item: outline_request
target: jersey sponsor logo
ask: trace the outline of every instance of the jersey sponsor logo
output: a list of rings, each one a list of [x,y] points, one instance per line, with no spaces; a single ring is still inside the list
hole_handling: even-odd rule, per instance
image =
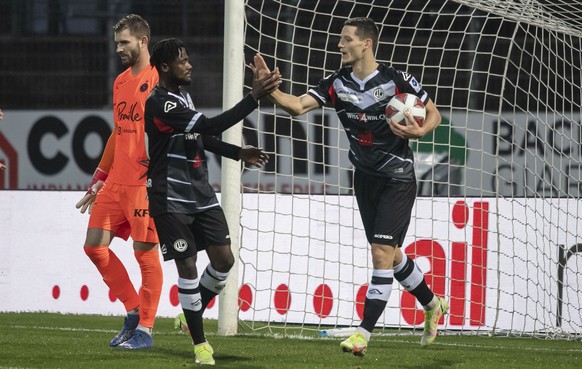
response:
[[[365,131],[358,134],[357,137],[359,145],[365,147],[372,147],[374,144],[372,132],[369,130],[365,130]]]
[[[338,98],[343,101],[349,102],[355,104],[361,103],[363,101],[362,97],[357,94],[353,92],[348,91],[344,91],[338,90],[336,93]]]
[[[381,88],[375,88],[372,93],[375,99],[377,100],[381,100],[384,96],[384,90]]]
[[[127,106],[127,102],[122,101],[117,104],[116,109],[118,121],[125,121],[123,120],[134,122],[138,122],[144,119],[137,108],[138,102],[136,102],[128,108]]]
[[[392,240],[393,238],[393,236],[391,235],[378,234],[374,234],[374,238],[385,239]]]
[[[175,108],[177,106],[176,102],[172,101],[166,101],[164,105],[164,112],[167,113],[171,110]]]
[[[186,240],[182,239],[179,239],[175,241],[173,245],[174,249],[178,252],[183,252],[187,250],[188,244]]]
[[[382,120],[386,120],[386,115],[384,114],[375,115],[371,114],[363,113],[356,113],[346,112],[346,116],[350,119],[352,120],[356,120],[362,122],[375,121]]]

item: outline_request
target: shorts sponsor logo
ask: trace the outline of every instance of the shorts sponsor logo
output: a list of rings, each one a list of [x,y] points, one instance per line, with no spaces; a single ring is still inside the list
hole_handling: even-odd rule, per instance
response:
[[[374,237],[375,238],[385,239],[392,240],[393,238],[393,236],[389,235],[379,234],[375,234]]]
[[[175,241],[173,245],[174,249],[178,252],[183,252],[187,250],[188,244],[186,240],[182,239],[179,239]]]
[[[134,217],[142,218],[148,216],[148,209],[134,209]]]

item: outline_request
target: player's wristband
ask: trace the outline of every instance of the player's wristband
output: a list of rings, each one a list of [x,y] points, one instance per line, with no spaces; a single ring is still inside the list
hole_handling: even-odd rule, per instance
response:
[[[108,176],[108,173],[99,168],[97,168],[94,173],[93,176],[92,181],[88,189],[87,193],[89,193],[96,194],[102,186]]]

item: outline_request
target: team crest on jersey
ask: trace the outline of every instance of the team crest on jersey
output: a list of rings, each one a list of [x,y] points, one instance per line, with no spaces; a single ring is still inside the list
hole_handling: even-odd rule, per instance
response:
[[[188,245],[187,241],[183,239],[178,239],[174,242],[173,246],[175,250],[179,252],[183,252],[187,250]]]
[[[148,87],[148,83],[147,82],[143,84],[140,87],[140,91],[143,92],[147,91]]]
[[[379,88],[374,89],[372,94],[376,100],[381,100],[384,96],[384,90],[382,88],[378,87]]]
[[[175,108],[178,105],[175,102],[171,101],[166,101],[164,105],[164,112],[166,113]]]

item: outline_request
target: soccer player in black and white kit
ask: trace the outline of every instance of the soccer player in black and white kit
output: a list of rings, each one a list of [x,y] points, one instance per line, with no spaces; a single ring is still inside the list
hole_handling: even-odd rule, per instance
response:
[[[409,226],[417,189],[413,161],[413,154],[407,139],[421,137],[433,130],[440,124],[441,116],[428,94],[414,77],[407,73],[376,62],[375,51],[378,42],[379,30],[370,18],[351,18],[344,23],[338,45],[342,59],[342,68],[326,77],[304,95],[296,96],[276,90],[269,96],[272,101],[295,117],[322,106],[334,107],[349,139],[349,158],[355,168],[354,179],[354,190],[368,241],[371,245],[373,269],[364,305],[363,319],[355,334],[339,344],[343,350],[362,357],[365,353],[372,331],[384,309],[391,293],[394,278],[423,305],[425,312],[425,322],[421,345],[429,346],[436,338],[439,318],[448,310],[448,301],[435,295],[427,285],[422,272],[400,249]],[[419,97],[426,106],[426,119],[421,128],[410,114],[406,115],[408,123],[405,127],[393,121],[386,122],[385,109],[389,100],[398,93],[412,93]],[[260,75],[269,73],[269,69],[262,57],[257,54],[253,60]]]
[[[235,160],[241,159],[247,163],[259,166],[265,163],[268,157],[262,150],[252,147],[242,148],[222,142],[214,137],[243,119],[257,107],[259,99],[280,85],[280,75],[278,71],[268,74],[260,80],[254,78],[251,92],[232,108],[217,116],[210,118],[195,110],[191,97],[180,86],[190,84],[192,67],[189,62],[187,49],[182,41],[175,39],[165,39],[154,46],[150,62],[159,72],[159,82],[147,100],[145,108],[145,126],[149,159],[147,184],[150,212],[157,228],[164,260],[175,260],[178,273],[178,297],[195,346],[196,362],[203,365],[214,365],[213,350],[206,340],[204,334],[202,315],[209,301],[222,290],[234,261],[230,246],[228,225],[215,193],[208,180],[208,173],[204,149],[212,151]],[[199,279],[196,265],[197,251],[206,249],[210,262]]]

